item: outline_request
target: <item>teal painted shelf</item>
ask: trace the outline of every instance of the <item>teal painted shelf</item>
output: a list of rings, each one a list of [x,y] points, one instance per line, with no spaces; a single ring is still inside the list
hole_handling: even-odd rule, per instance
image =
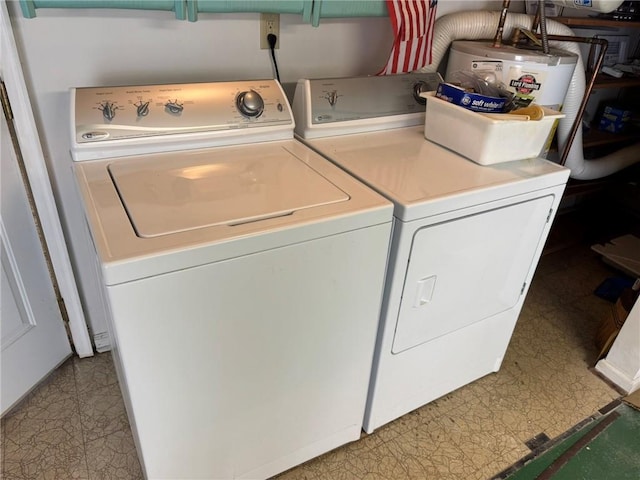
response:
[[[193,22],[197,21],[199,13],[263,13],[296,14],[301,15],[304,22],[311,22],[314,26],[318,26],[322,18],[384,17],[389,15],[385,0],[20,0],[20,5],[23,15],[27,18],[34,18],[38,9],[69,9],[90,8],[152,10],[173,11],[178,19],[187,19]]]
[[[27,18],[32,18],[36,17],[36,10],[43,8],[56,8],[60,9],[67,8],[99,8],[122,9],[151,10],[156,10],[171,11],[175,12],[176,18],[184,20],[186,17],[186,5],[184,0],[20,0],[20,5],[23,15]]]

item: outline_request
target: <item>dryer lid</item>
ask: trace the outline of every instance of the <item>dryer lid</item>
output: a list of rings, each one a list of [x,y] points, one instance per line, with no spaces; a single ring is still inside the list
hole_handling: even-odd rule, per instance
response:
[[[424,127],[420,126],[375,132],[314,139],[307,141],[308,145],[329,158],[335,163],[394,202],[394,216],[406,222],[424,218],[449,211],[457,210],[532,191],[565,184],[569,175],[569,170],[552,162],[539,158],[508,162],[487,166],[479,165],[455,153],[424,139]]]
[[[349,200],[349,196],[324,177],[285,148],[271,149],[265,147],[263,156],[245,152],[240,147],[234,151],[219,152],[207,150],[150,155],[131,162],[115,162],[109,165],[108,171],[138,237],[153,237],[218,225],[231,226],[291,214],[295,211]]]

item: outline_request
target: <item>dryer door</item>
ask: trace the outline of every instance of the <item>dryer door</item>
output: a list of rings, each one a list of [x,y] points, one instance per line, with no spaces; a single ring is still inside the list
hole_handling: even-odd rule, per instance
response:
[[[527,275],[531,268],[554,200],[553,194],[535,199],[424,227],[415,233],[405,280],[392,351],[398,353],[512,308],[517,304],[522,294]]]

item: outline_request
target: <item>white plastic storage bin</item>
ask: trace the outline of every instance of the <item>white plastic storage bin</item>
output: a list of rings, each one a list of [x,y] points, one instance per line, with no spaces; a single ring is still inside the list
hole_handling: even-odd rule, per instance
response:
[[[435,92],[427,92],[420,95],[427,100],[424,135],[426,139],[445,147],[481,165],[487,165],[536,157],[540,156],[556,120],[565,116],[561,113],[544,107],[545,115],[541,120],[529,120],[497,119],[495,113],[490,116],[474,112],[435,97]]]

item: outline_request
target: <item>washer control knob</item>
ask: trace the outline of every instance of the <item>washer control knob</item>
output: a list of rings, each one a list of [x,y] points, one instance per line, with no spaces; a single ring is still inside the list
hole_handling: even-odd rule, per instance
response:
[[[103,116],[106,120],[111,121],[115,117],[118,106],[113,103],[114,102],[105,101],[100,104],[101,105],[97,108],[102,111]]]
[[[236,107],[241,114],[247,117],[258,117],[263,113],[264,107],[264,101],[260,94],[253,90],[242,92],[236,96]]]
[[[139,103],[135,104],[137,108],[137,116],[139,117],[143,117],[148,115],[149,111],[149,103],[151,102],[144,102],[140,101]]]
[[[429,87],[427,83],[423,81],[417,81],[413,86],[413,94],[414,98],[418,103],[422,105],[426,105],[426,99],[419,96],[421,95],[419,94],[429,91]]]
[[[170,113],[173,114],[179,114],[183,111],[184,107],[183,104],[179,103],[177,99],[173,101],[168,101],[165,105],[166,110]]]

